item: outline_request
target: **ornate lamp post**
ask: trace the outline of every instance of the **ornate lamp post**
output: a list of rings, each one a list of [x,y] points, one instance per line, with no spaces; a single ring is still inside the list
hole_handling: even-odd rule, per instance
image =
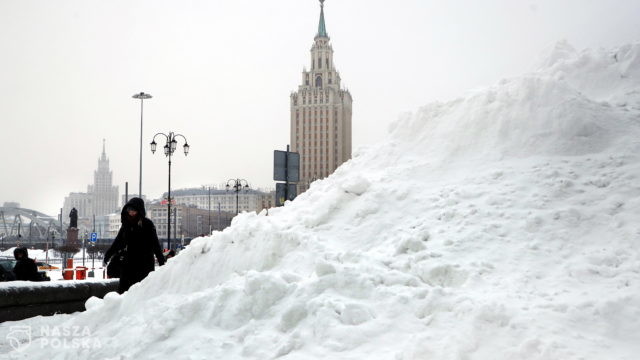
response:
[[[133,95],[132,98],[136,99],[140,99],[141,103],[141,110],[140,133],[140,143],[139,176],[139,191],[138,196],[142,199],[142,189],[141,191],[142,183],[142,158],[143,136],[143,103],[145,99],[151,99],[152,97],[151,95],[143,92]]]
[[[234,189],[233,190],[236,194],[236,216],[239,212],[239,192],[243,190],[246,191],[249,189],[249,185],[247,181],[243,179],[229,179],[226,185],[226,190],[228,191],[232,188]]]
[[[170,134],[158,133],[154,136],[150,145],[152,153],[155,153],[157,144],[154,139],[159,135],[165,136],[166,143],[163,148],[165,156],[168,158],[168,197],[167,202],[168,206],[167,221],[167,244],[169,249],[171,249],[171,179],[171,158],[178,145],[177,138],[181,137],[184,141],[183,149],[185,156],[188,155],[190,146],[189,146],[186,138],[180,134],[175,134],[172,132],[168,133]]]

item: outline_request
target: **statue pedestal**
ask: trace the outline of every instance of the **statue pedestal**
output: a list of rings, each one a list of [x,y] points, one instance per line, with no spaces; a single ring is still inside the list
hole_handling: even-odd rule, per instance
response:
[[[76,228],[71,228],[67,229],[67,240],[65,245],[79,247],[80,244],[78,240],[78,234],[79,230]]]

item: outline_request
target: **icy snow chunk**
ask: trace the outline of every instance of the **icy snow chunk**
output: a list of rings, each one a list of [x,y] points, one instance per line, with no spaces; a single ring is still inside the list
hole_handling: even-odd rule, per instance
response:
[[[431,267],[425,266],[419,268],[417,275],[426,283],[432,286],[447,287],[458,287],[464,284],[468,277],[468,272],[460,269],[455,265],[448,265],[439,265]]]
[[[85,302],[85,306],[86,310],[88,310],[99,307],[103,304],[103,299],[97,298],[99,297],[92,296]]]
[[[350,325],[359,325],[368,321],[374,318],[372,312],[365,306],[358,304],[347,304],[342,311],[340,315],[340,320],[343,324]]]
[[[296,327],[300,321],[307,317],[308,313],[304,302],[297,302],[287,310],[285,312],[281,317],[279,325],[279,329],[283,332],[286,332]]]
[[[545,51],[539,63],[539,68],[547,68],[551,67],[557,63],[568,60],[573,58],[577,52],[575,48],[565,39],[560,41],[559,41],[551,48]]]
[[[484,328],[488,326],[505,327],[509,324],[511,318],[508,314],[507,310],[503,304],[490,304],[481,306],[477,311],[475,319],[475,325],[480,328]]]
[[[365,193],[369,188],[371,184],[367,179],[360,175],[354,175],[356,176],[348,177],[341,185],[342,189],[345,191],[359,196]]]
[[[396,248],[395,255],[405,254],[409,252],[418,252],[426,249],[426,245],[423,243],[429,238],[428,233],[424,239],[408,238],[401,241]]]
[[[250,271],[246,274],[246,278],[244,291],[248,298],[248,305],[253,316],[257,318],[263,316],[269,308],[279,301],[287,292],[287,283],[279,277],[264,273],[259,273],[254,271]]]
[[[315,273],[320,277],[330,274],[336,273],[336,268],[331,264],[327,262],[320,260],[316,263]]]

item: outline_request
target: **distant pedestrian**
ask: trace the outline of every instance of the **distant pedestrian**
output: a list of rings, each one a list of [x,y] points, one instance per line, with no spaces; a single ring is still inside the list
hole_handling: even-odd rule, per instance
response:
[[[119,287],[117,291],[121,294],[128,290],[132,285],[143,280],[155,267],[154,255],[156,257],[160,266],[165,263],[165,259],[162,253],[157,235],[155,226],[151,220],[147,218],[143,200],[139,198],[131,198],[123,208],[121,214],[121,227],[113,243],[105,254],[104,261],[105,266],[113,256],[118,253],[122,260]]]
[[[23,247],[19,247],[14,250],[14,257],[17,261],[15,267],[14,265],[13,271],[16,280],[31,281],[39,281],[43,280],[39,273],[38,274],[38,269],[34,260],[28,257],[28,250]]]
[[[171,249],[171,250],[165,252],[164,255],[166,259],[167,260],[171,258],[175,257],[176,253],[175,254],[175,250]]]

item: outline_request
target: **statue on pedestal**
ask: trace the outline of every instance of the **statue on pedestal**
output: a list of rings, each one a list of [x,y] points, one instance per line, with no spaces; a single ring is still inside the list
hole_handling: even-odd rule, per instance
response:
[[[76,228],[76,230],[78,226],[77,223],[78,217],[78,213],[75,207],[73,207],[69,215],[70,219],[70,224],[69,228]]]

